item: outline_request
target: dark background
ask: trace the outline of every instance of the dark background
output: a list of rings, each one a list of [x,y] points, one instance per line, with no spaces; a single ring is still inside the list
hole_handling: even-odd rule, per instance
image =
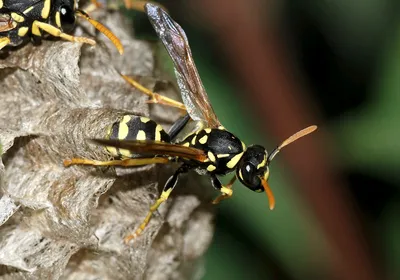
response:
[[[277,201],[275,210],[270,212],[265,194],[255,194],[238,183],[234,184],[234,197],[218,205],[215,238],[206,256],[206,279],[400,279],[400,195],[399,190],[400,138],[400,47],[399,2],[395,0],[331,1],[299,1],[192,0],[188,1],[161,1],[187,34],[197,66],[215,110],[224,126],[248,144],[258,143],[265,146],[270,150],[293,133],[311,124],[317,124],[320,128],[317,132],[284,149],[271,166],[270,183]],[[157,40],[144,14],[133,13],[137,35],[148,39]],[[172,66],[164,50],[160,47],[160,56],[172,74]]]

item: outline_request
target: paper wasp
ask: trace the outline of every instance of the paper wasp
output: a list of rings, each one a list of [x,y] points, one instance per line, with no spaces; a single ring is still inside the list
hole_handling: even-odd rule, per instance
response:
[[[80,42],[95,45],[95,41],[89,38],[72,36],[68,34],[74,27],[76,22],[76,17],[81,17],[85,19],[111,40],[121,54],[123,53],[123,47],[120,41],[112,32],[99,22],[93,19],[85,12],[77,8],[77,0],[71,0],[0,0],[0,50],[6,46],[18,46],[30,39],[36,41],[40,40],[44,32],[53,36],[58,37],[73,42]]]
[[[268,197],[271,211],[275,205],[275,200],[268,183],[270,163],[283,147],[304,136],[316,130],[317,126],[310,126],[298,132],[287,139],[269,154],[265,148],[259,145],[252,145],[248,147],[233,134],[225,129],[219,121],[211,105],[196,68],[192,57],[187,38],[182,28],[160,7],[150,4],[146,4],[145,9],[150,21],[168,52],[174,64],[176,76],[184,104],[153,93],[125,75],[124,77],[131,84],[152,97],[153,102],[187,109],[187,115],[176,122],[167,134],[160,125],[145,117],[124,116],[121,121],[114,123],[109,130],[107,139],[91,139],[96,143],[105,146],[110,154],[121,159],[108,161],[99,161],[77,158],[63,161],[65,166],[77,164],[134,166],[151,164],[176,162],[182,164],[167,181],[159,199],[151,206],[148,214],[137,230],[132,234],[126,237],[126,242],[137,236],[143,231],[150,220],[153,213],[167,199],[177,183],[180,175],[194,169],[200,174],[209,176],[214,187],[222,193],[215,199],[214,204],[233,195],[231,187],[237,177],[244,186],[256,192],[266,192]],[[178,136],[191,118],[197,124],[194,129],[180,140]],[[217,176],[225,175],[232,172],[236,172],[229,184],[223,185]]]

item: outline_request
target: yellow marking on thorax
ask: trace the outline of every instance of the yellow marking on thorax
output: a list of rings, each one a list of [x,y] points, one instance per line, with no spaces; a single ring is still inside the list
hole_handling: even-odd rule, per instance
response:
[[[225,129],[222,125],[217,128],[220,130],[225,130]]]
[[[141,130],[139,130],[136,137],[137,140],[146,140],[146,135],[145,131]]]
[[[235,167],[241,158],[243,156],[244,152],[241,153],[236,155],[226,164],[227,167],[231,169]]]
[[[228,157],[231,155],[229,154],[217,154],[217,158],[223,158]]]
[[[150,119],[146,117],[140,117],[140,119],[142,123],[146,123],[150,121]]]
[[[22,12],[24,13],[22,14],[26,14],[25,15],[29,13],[34,7],[35,6],[31,6]]]
[[[56,12],[55,19],[56,23],[59,28],[61,28],[61,25],[60,12]]]
[[[186,142],[182,144],[182,146],[189,147],[190,145],[190,143],[188,142]]]
[[[126,116],[125,115],[121,121],[120,121],[118,129],[118,139],[123,140],[128,136],[129,132],[129,128],[127,124],[131,119],[131,117],[127,115]]]
[[[246,144],[245,146],[244,142],[240,142],[242,143],[242,148],[244,152],[246,149]]]
[[[45,0],[44,3],[44,4],[43,8],[41,12],[41,16],[43,19],[47,19],[49,15],[50,12],[51,0]]]
[[[3,0],[0,0],[0,7],[1,9],[4,5],[4,4]]]
[[[203,130],[207,133],[210,133],[211,132],[211,128],[207,128]]]
[[[213,153],[209,151],[207,154],[208,158],[213,162],[217,161],[216,160],[216,159]]]
[[[24,37],[27,33],[29,29],[28,27],[22,27],[18,29],[18,36],[20,37]]]
[[[209,165],[207,168],[207,171],[211,172],[215,170],[217,168],[213,165]]]
[[[205,134],[203,137],[199,139],[199,143],[204,144],[207,142],[208,138],[207,134],[206,136]]]
[[[156,127],[155,136],[155,140],[157,141],[161,141],[161,131],[163,130],[162,126],[158,124]]]
[[[25,18],[14,12],[12,12],[11,15],[12,19],[19,23],[24,22],[25,20]]]

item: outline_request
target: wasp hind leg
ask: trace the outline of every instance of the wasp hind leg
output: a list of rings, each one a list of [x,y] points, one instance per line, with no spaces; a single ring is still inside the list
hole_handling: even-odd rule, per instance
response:
[[[102,161],[86,159],[82,158],[75,158],[64,160],[63,164],[66,168],[72,165],[81,165],[104,166],[122,166],[126,167],[135,166],[140,166],[159,163],[161,164],[165,164],[170,162],[171,161],[167,158],[163,157],[156,157],[152,158],[131,158],[119,160]]]
[[[181,109],[181,110],[186,111],[186,108],[183,103],[179,102],[175,100],[159,94],[154,92],[138,83],[135,79],[130,76],[125,75],[121,75],[125,80],[126,81],[135,88],[147,95],[151,98],[148,102],[148,103],[161,104]]]
[[[132,239],[133,239],[137,237],[141,234],[148,224],[153,214],[158,208],[162,203],[166,201],[178,182],[179,176],[179,175],[183,173],[187,173],[189,171],[189,167],[185,165],[182,165],[167,181],[160,196],[155,203],[151,206],[149,211],[142,223],[141,223],[139,227],[134,233],[127,236],[126,236],[124,240],[127,245]]]
[[[233,177],[226,186],[222,185],[222,184],[216,176],[217,175],[212,175],[211,178],[212,184],[214,187],[215,188],[221,192],[221,196],[220,194],[216,199],[214,199],[212,203],[214,204],[218,204],[222,200],[230,198],[233,194],[232,187],[233,184],[236,180],[236,176]]]
[[[11,40],[7,37],[0,37],[0,50],[4,48],[6,46],[10,44]]]

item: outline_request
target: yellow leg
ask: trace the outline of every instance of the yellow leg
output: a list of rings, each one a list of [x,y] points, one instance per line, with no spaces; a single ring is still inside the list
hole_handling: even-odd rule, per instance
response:
[[[148,1],[130,0],[124,0],[124,4],[127,9],[131,9],[136,10],[141,12],[145,12],[145,11],[144,7],[146,3],[150,3],[158,6],[164,10],[167,11],[167,10],[165,7],[158,3],[153,1]]]
[[[131,85],[143,93],[147,95],[151,98],[148,102],[149,103],[156,103],[165,105],[181,109],[182,110],[186,111],[186,107],[182,103],[172,99],[153,92],[136,81],[131,77],[124,75],[121,76]]]
[[[123,166],[127,167],[132,166],[139,166],[152,164],[159,163],[164,164],[169,162],[168,158],[156,157],[154,158],[144,158],[128,159],[118,160],[102,161],[92,160],[80,158],[74,158],[66,160],[63,161],[64,167],[68,167],[72,165],[82,165],[105,166]]]
[[[86,43],[91,45],[95,45],[96,43],[95,41],[89,38],[83,37],[78,37],[72,36],[62,32],[62,31],[55,27],[49,24],[42,22],[38,21],[34,21],[32,25],[32,32],[34,35],[41,36],[40,30],[42,30],[50,34],[50,35],[64,39],[68,41],[75,42],[79,42]]]
[[[180,174],[188,172],[190,168],[186,165],[182,165],[181,167],[177,169],[175,173],[168,179],[161,194],[159,199],[151,206],[149,211],[144,220],[139,227],[134,233],[129,235],[124,239],[125,243],[129,243],[129,241],[139,236],[143,231],[148,224],[153,214],[158,208],[161,204],[167,200],[170,194],[177,184],[178,180]]]
[[[1,38],[0,39],[0,50],[6,46],[10,43],[10,39],[7,37],[3,37]]]
[[[168,189],[170,190],[163,191],[159,199],[151,206],[149,211],[142,223],[141,223],[139,227],[134,233],[127,236],[126,236],[124,240],[127,245],[132,239],[133,239],[139,236],[143,231],[148,224],[153,214],[163,202],[165,202],[168,198],[173,189],[173,188]]]
[[[229,182],[226,186],[222,186],[222,187],[220,190],[220,192],[223,194],[219,195],[216,199],[214,199],[212,203],[214,204],[218,204],[221,201],[229,198],[233,195],[232,186],[236,180],[236,176],[234,176]]]

